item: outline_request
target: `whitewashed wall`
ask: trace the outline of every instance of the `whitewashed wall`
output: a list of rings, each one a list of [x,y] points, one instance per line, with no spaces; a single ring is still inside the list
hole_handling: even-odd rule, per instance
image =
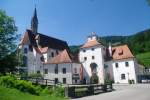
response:
[[[77,68],[77,73],[80,73],[80,64],[76,63],[61,63],[63,64],[58,64],[58,74],[55,74],[55,70],[56,64],[46,64],[44,65],[44,69],[48,69],[48,74],[44,74],[44,78],[46,79],[55,80],[55,78],[58,78],[58,81],[62,83],[63,83],[63,78],[66,78],[66,84],[74,84],[76,83],[72,80],[72,76],[74,72],[73,73],[74,70],[72,69]],[[66,74],[63,74],[63,68],[66,68]],[[80,80],[78,80],[76,84],[79,84],[80,82]]]
[[[112,61],[109,61],[105,62],[105,69],[104,67],[105,71],[105,77],[108,73],[110,75],[110,79],[113,80],[114,80],[114,76],[113,72],[114,74],[113,70]]]
[[[91,71],[90,64],[92,63],[96,63],[97,65],[97,74],[99,78],[99,83],[104,83],[104,64],[103,49],[104,48],[101,44],[101,46],[93,46],[95,47],[81,49],[79,53],[79,59],[82,64],[83,64],[84,70],[84,76],[87,80],[87,83],[90,83]],[[85,61],[83,61],[85,56],[86,58],[87,56],[87,60]],[[93,51],[90,49],[94,48],[94,51]],[[92,57],[93,56],[96,58],[92,59]],[[83,50],[86,50],[86,52],[83,52]]]
[[[80,84],[81,82],[80,78],[81,74],[80,76],[81,73],[80,72],[81,68],[80,70],[81,66],[81,64],[77,63],[72,63],[72,78],[74,74],[79,74],[77,75],[79,75],[79,79],[76,79],[76,82],[75,79],[72,79],[72,84]],[[75,67],[77,70],[77,72],[75,73]]]
[[[134,80],[136,84],[137,80],[136,73],[135,69],[136,70],[135,68],[134,59],[125,59],[123,60],[119,60],[113,61],[112,65],[113,67],[114,79],[115,83],[128,83],[128,80]],[[125,74],[126,79],[122,80],[121,78],[121,74]],[[125,66],[125,62],[128,62],[129,64],[129,66],[127,66],[129,67]],[[118,68],[116,68],[115,63],[118,63]]]

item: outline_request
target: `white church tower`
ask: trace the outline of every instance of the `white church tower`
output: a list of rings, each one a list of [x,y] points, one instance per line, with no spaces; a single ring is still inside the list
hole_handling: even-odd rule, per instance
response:
[[[82,64],[84,69],[83,72],[84,81],[86,81],[86,85],[87,84],[91,83],[90,78],[91,80],[91,76],[96,75],[98,78],[98,82],[99,84],[104,83],[104,62],[105,48],[102,44],[98,42],[98,38],[96,34],[93,31],[90,36],[88,36],[87,42],[80,48],[79,57],[79,59]]]

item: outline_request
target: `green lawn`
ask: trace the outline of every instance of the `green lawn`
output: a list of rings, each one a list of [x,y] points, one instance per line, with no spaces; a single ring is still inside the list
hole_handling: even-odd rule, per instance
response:
[[[29,94],[27,93],[22,92],[16,89],[7,88],[0,86],[0,100],[66,100],[66,99],[62,97],[63,98],[59,97],[56,97],[49,95],[38,96]]]
[[[140,63],[145,66],[148,67],[150,67],[150,52],[145,52],[147,53],[143,53],[136,55],[137,60],[138,58],[139,63]]]

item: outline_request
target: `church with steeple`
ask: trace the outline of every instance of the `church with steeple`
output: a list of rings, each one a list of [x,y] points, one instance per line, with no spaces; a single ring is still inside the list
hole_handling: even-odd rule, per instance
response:
[[[27,70],[27,74],[30,76],[32,74],[41,74],[44,79],[54,80],[48,85],[50,85],[59,83],[66,84],[80,84],[80,83],[82,79],[82,67],[80,63],[74,59],[74,58],[70,53],[70,51],[67,42],[50,36],[48,36],[38,32],[38,20],[37,11],[35,7],[33,16],[31,20],[31,29],[27,29],[24,34],[19,44],[19,48],[23,57],[23,62],[24,68],[25,66]]]

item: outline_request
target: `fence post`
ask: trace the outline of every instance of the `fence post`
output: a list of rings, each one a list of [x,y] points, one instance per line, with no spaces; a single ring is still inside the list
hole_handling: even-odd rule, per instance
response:
[[[105,85],[102,85],[104,93],[105,92],[107,92],[107,84],[103,84]]]
[[[46,80],[46,87],[47,85],[47,78]]]
[[[65,97],[68,97],[68,92],[69,86],[66,85],[65,88]]]
[[[93,95],[94,93],[94,86],[92,85],[91,84],[88,88],[87,94],[89,95]]]

